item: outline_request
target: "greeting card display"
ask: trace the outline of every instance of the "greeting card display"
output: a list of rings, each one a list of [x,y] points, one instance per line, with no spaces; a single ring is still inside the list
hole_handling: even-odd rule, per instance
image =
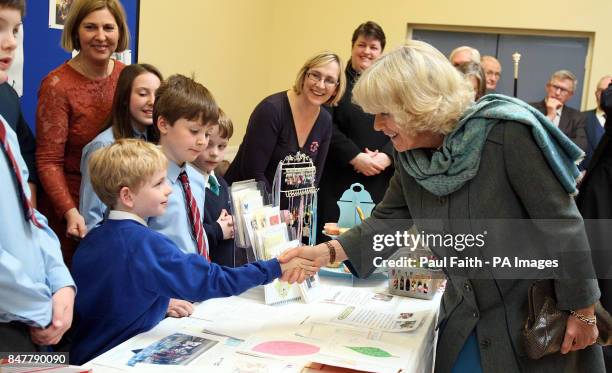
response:
[[[246,216],[263,207],[269,198],[265,190],[265,185],[253,179],[244,181],[234,182],[231,187],[230,190],[234,214],[235,243],[237,247],[246,248],[254,248],[251,241],[253,237],[249,236],[249,227],[252,223],[245,220]],[[250,253],[249,261],[254,260],[254,255]],[[248,253],[252,250],[247,250]]]

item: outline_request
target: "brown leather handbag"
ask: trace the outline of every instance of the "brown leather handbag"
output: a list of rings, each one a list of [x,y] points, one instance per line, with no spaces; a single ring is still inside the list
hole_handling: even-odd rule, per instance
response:
[[[528,316],[523,331],[524,341],[524,345],[527,355],[532,359],[538,359],[546,355],[559,352],[564,338],[566,325],[569,312],[558,309],[552,280],[541,280],[533,283],[528,292]],[[604,346],[612,344],[612,318],[608,312],[597,302],[595,309],[595,313],[599,335],[597,343]]]

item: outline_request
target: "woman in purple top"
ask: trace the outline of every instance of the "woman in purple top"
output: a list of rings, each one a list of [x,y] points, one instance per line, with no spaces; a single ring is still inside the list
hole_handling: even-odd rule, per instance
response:
[[[336,105],[345,91],[345,78],[341,71],[342,64],[338,55],[330,52],[322,52],[307,60],[298,73],[294,86],[289,90],[276,93],[264,99],[251,114],[245,135],[234,160],[225,174],[225,178],[230,184],[235,181],[254,179],[265,183],[269,193],[278,163],[286,157],[300,151],[311,157],[317,169],[315,182],[318,184],[328,150],[331,135],[332,119],[330,114],[320,106],[325,105]]]

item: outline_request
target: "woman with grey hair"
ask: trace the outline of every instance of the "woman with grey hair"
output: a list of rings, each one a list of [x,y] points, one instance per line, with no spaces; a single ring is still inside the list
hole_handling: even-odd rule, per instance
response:
[[[474,90],[474,94],[475,100],[477,100],[484,96],[486,91],[486,85],[485,76],[484,72],[480,63],[473,62],[465,62],[457,66],[456,65],[457,70],[463,74],[465,78],[469,81]]]
[[[410,41],[405,45],[381,58],[365,71],[353,90],[354,100],[367,112],[375,115],[374,128],[389,136],[395,149],[396,170],[383,200],[373,211],[371,217],[333,241],[315,246],[302,246],[284,253],[281,262],[297,256],[313,259],[320,265],[343,259],[354,275],[366,277],[374,271],[378,258],[387,259],[398,249],[400,242],[380,248],[372,245],[375,235],[405,229],[414,224],[421,233],[440,232],[457,239],[466,232],[476,232],[478,225],[499,219],[522,224],[529,223],[528,247],[527,253],[536,257],[547,248],[566,243],[586,256],[590,253],[582,221],[572,197],[576,192],[575,178],[580,174],[574,163],[581,154],[580,150],[540,113],[520,101],[501,95],[489,95],[474,104],[473,90],[461,74],[434,48],[424,42]],[[435,372],[605,372],[601,348],[594,345],[598,334],[597,327],[582,320],[592,320],[600,292],[594,279],[557,276],[553,281],[558,309],[575,311],[568,319],[560,353],[553,353],[536,360],[527,358],[522,332],[527,316],[527,293],[534,280],[527,280],[516,267],[503,273],[492,268],[447,269],[448,283],[441,303]],[[433,243],[429,248],[440,258],[489,255],[495,250],[502,255],[518,255],[494,232],[489,232],[484,250],[468,249],[461,253],[456,246]],[[566,270],[578,267],[591,274],[590,261],[574,260],[562,267]],[[540,219],[561,219],[563,224],[544,224]],[[511,232],[510,239],[526,232]],[[537,246],[529,239],[538,240]]]

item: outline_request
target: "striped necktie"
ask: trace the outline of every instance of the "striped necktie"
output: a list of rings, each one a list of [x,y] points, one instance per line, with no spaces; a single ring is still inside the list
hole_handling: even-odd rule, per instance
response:
[[[204,238],[204,230],[200,213],[195,199],[191,190],[188,176],[186,172],[182,171],[179,175],[179,179],[183,188],[190,222],[192,227],[192,234],[196,241],[198,253],[203,256],[204,256],[207,261],[210,262],[206,245]]]
[[[7,138],[6,130],[5,126],[9,126],[0,116],[0,141],[2,144],[2,148],[10,164],[17,182],[21,201],[26,221],[31,220],[34,225],[39,228],[43,227],[41,223],[36,218],[33,207],[23,187],[23,180],[19,168],[9,144]]]

